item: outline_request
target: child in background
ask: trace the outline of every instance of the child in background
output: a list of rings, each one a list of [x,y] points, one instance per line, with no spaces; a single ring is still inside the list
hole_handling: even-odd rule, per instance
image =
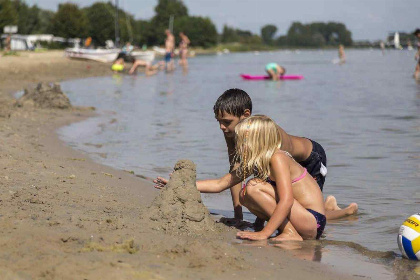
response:
[[[417,51],[415,57],[415,59],[417,62],[415,70],[414,77],[416,79],[420,79],[420,29],[416,29],[414,33],[413,33],[416,37],[418,41],[417,42]]]
[[[344,47],[341,43],[339,46],[339,64],[344,64],[346,62],[346,58],[344,50]]]
[[[276,63],[268,63],[265,68],[266,71],[272,80],[276,80],[276,81],[280,79],[280,76],[282,76],[286,73],[286,69]]]

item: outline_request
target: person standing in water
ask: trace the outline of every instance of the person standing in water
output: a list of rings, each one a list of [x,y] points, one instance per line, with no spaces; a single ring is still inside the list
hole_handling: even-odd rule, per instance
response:
[[[417,62],[415,70],[414,77],[416,79],[420,79],[420,29],[416,29],[414,33],[412,33],[416,36],[417,40],[417,51],[415,57],[415,59]]]
[[[380,48],[382,52],[382,55],[386,54],[385,53],[385,44],[382,40],[380,43]]]
[[[268,63],[265,68],[265,69],[267,73],[270,77],[271,79],[276,81],[280,79],[280,77],[284,75],[286,73],[286,69],[276,63]]]
[[[179,49],[179,53],[180,59],[179,64],[186,68],[188,67],[187,55],[188,51],[188,47],[190,43],[190,41],[188,37],[182,32],[179,33],[180,38]]]
[[[346,58],[344,50],[344,47],[341,43],[339,46],[339,64],[344,64],[346,62]]]
[[[173,57],[173,53],[175,45],[175,40],[174,36],[169,29],[166,29],[165,32],[166,36],[165,45],[165,56],[166,70],[169,71],[173,71],[174,69],[174,65],[172,57]]]

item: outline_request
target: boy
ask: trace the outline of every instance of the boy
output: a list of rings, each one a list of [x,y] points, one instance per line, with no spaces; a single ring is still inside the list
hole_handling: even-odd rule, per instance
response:
[[[234,88],[226,91],[218,98],[213,108],[216,118],[220,125],[220,129],[223,131],[228,150],[228,153],[231,171],[237,168],[238,164],[234,162],[235,146],[235,128],[239,121],[252,115],[252,102],[248,94],[244,90]],[[327,172],[327,160],[325,152],[321,145],[312,140],[287,134],[282,128],[278,126],[282,136],[282,142],[281,149],[290,153],[296,161],[306,168],[308,172],[317,182],[322,192]],[[337,219],[357,212],[357,204],[353,203],[343,210],[339,208],[335,199],[333,196],[328,196],[325,202],[325,206],[327,219]],[[234,209],[234,218],[231,222],[236,223],[242,221],[243,218],[242,207],[239,200],[239,194],[242,186],[239,184],[231,188],[231,193]],[[264,222],[257,219],[256,223],[259,227]]]

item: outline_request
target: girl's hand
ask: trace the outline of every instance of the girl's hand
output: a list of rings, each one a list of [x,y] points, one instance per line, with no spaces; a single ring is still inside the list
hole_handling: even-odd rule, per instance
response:
[[[166,187],[166,185],[168,182],[168,180],[164,178],[160,177],[158,177],[152,181],[156,184],[153,186],[158,189],[162,189],[162,188]]]
[[[257,240],[264,240],[268,239],[269,235],[268,237],[265,233],[261,232],[263,231],[257,232],[243,231],[239,231],[236,236],[240,239]]]

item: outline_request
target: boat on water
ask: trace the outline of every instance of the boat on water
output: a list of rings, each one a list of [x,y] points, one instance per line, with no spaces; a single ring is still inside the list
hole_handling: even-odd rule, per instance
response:
[[[397,31],[394,35],[394,45],[395,49],[402,50],[402,47],[400,43],[400,37],[398,32]]]
[[[121,50],[119,49],[96,49],[74,48],[68,48],[66,49],[65,50],[65,56],[69,58],[75,59],[92,60],[106,63],[115,61],[118,55]]]
[[[153,51],[133,51],[129,54],[132,56],[137,60],[142,60],[148,62],[152,62],[155,58],[155,52]]]
[[[70,58],[75,59],[91,60],[105,63],[109,63],[115,61],[122,49],[98,49],[76,48],[66,48],[65,51],[65,56]],[[152,62],[155,58],[155,51],[134,51],[129,54],[137,60],[143,60],[148,62]]]

